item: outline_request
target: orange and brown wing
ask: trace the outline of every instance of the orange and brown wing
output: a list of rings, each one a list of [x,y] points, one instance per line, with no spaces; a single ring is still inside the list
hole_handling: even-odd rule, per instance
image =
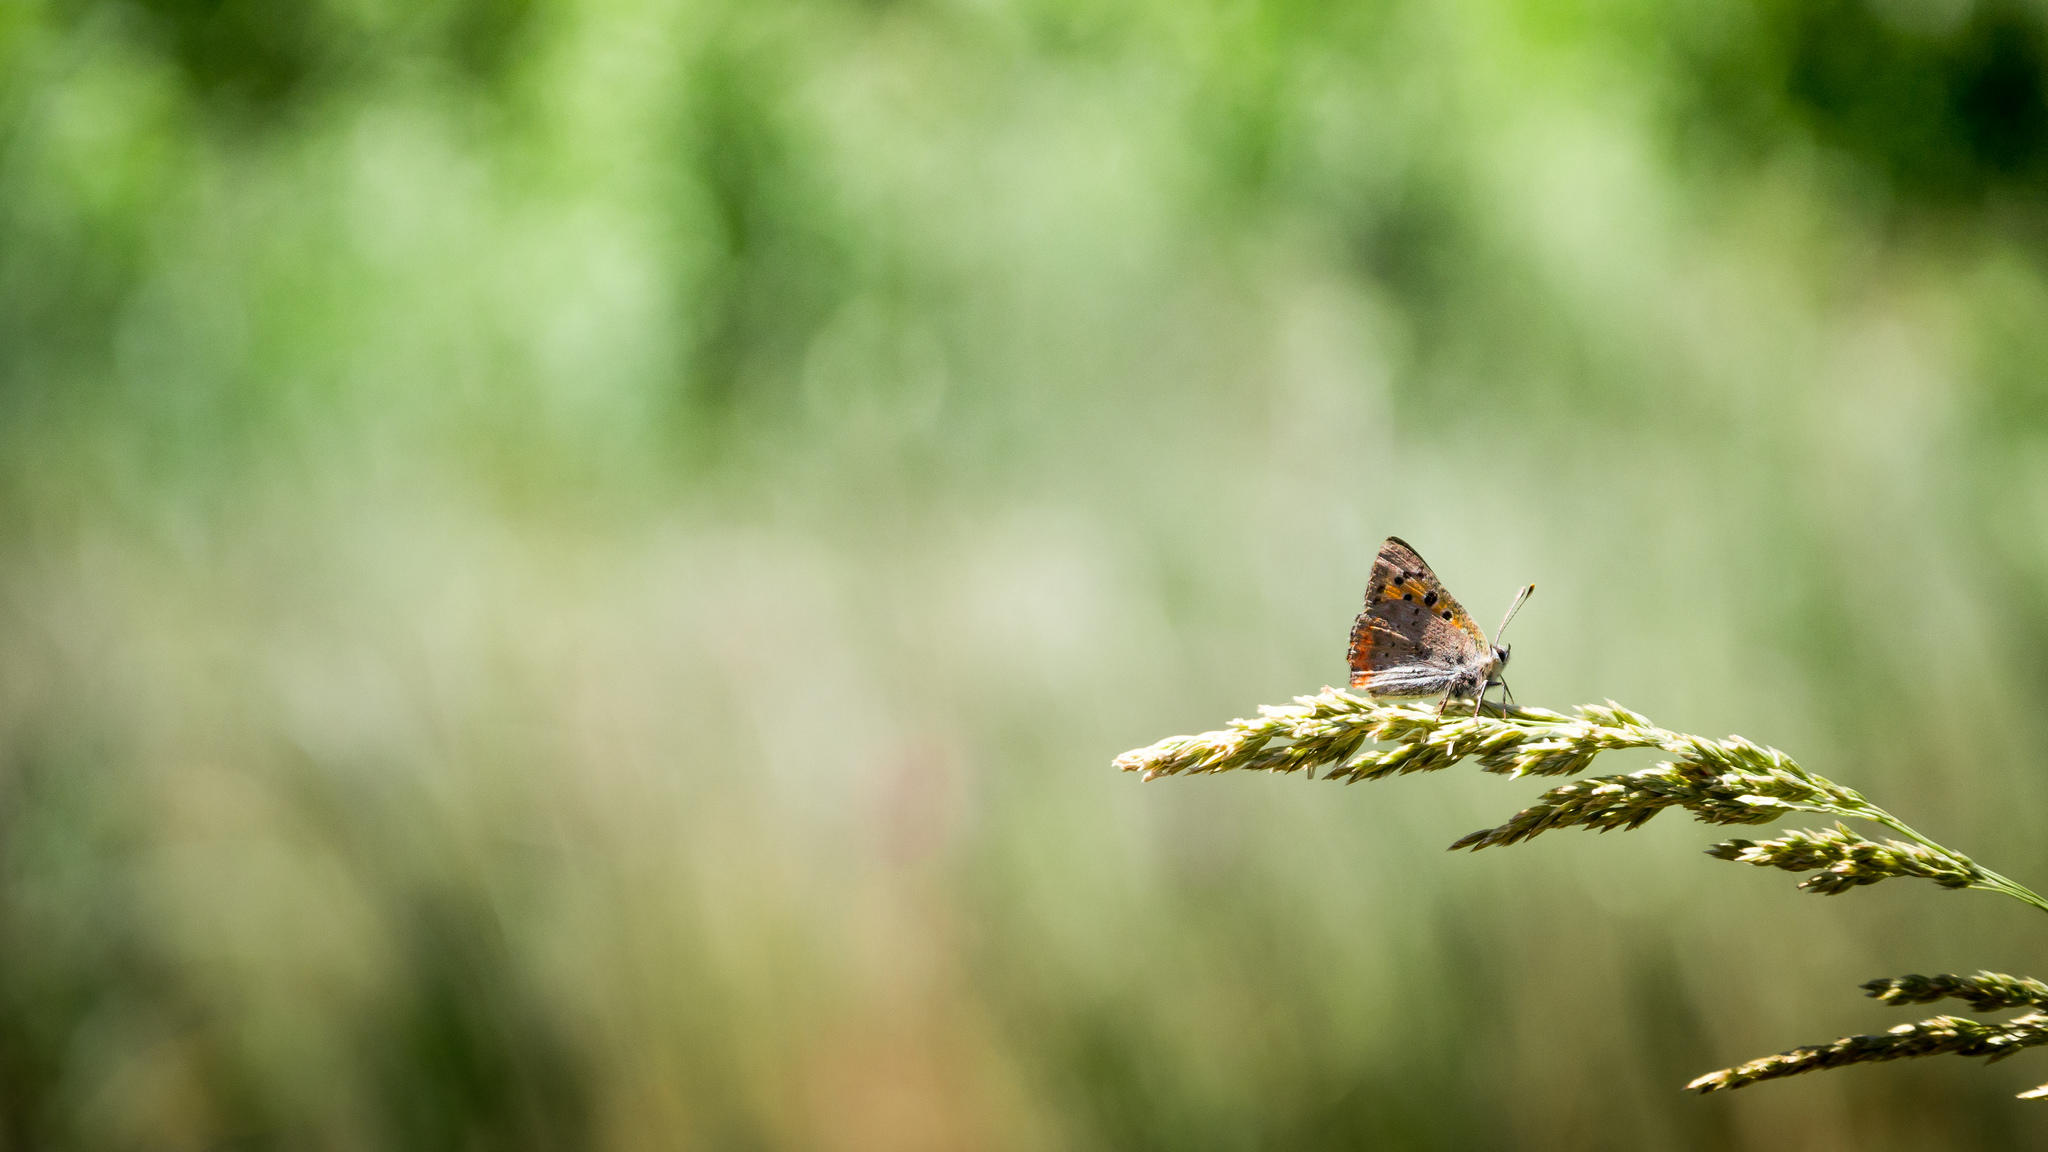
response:
[[[1428,565],[1410,545],[1396,537],[1389,537],[1383,544],[1374,565],[1366,601],[1369,610],[1375,604],[1402,601],[1415,603],[1465,632],[1480,649],[1488,648],[1488,639],[1476,623],[1441,583]]]
[[[1483,653],[1489,651],[1485,637],[1411,546],[1392,536],[1382,544],[1371,575],[1365,608],[1354,623],[1348,655],[1352,686],[1380,695],[1424,695],[1442,691],[1467,679]]]

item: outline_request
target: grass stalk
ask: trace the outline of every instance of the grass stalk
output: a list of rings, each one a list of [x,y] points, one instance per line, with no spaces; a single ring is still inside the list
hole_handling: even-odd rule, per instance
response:
[[[1296,772],[1349,783],[1448,768],[1469,759],[1487,772],[1508,776],[1579,776],[1606,752],[1635,748],[1658,749],[1672,758],[1633,773],[1581,777],[1553,787],[1505,822],[1461,837],[1450,848],[1475,850],[1513,845],[1560,828],[1632,829],[1675,807],[1710,825],[1756,825],[1804,811],[1835,818],[1831,828],[1792,830],[1769,840],[1731,839],[1707,849],[1719,859],[1808,874],[1800,889],[1829,896],[1892,878],[1920,878],[1946,888],[1991,891],[2048,913],[2048,902],[2029,888],[1920,833],[1855,790],[1807,770],[1781,751],[1736,736],[1714,739],[1666,730],[1614,702],[1580,706],[1570,715],[1539,708],[1488,706],[1476,714],[1429,704],[1389,702],[1327,688],[1210,732],[1168,738],[1117,757],[1115,767],[1147,779],[1234,771]],[[1999,1023],[1944,1016],[1770,1056],[1699,1077],[1686,1087],[1705,1093],[1849,1064],[1944,1054],[2002,1058],[2048,1041],[2048,983],[1981,972],[1974,976],[1909,976],[1870,981],[1865,991],[1889,1004],[1958,998],[1977,1011],[2024,1007],[2030,1011]],[[1900,838],[1872,840],[1843,822],[1853,820],[1879,826]],[[2048,1084],[2021,1097],[2048,1098]]]

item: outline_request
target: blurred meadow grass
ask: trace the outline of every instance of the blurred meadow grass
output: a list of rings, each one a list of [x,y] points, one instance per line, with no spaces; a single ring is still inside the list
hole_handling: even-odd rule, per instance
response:
[[[2020,3],[1446,4],[453,0],[416,9],[358,0],[22,0],[0,23],[0,1148],[2011,1147],[2042,1139],[2048,1116],[2009,1099],[2039,1067],[1883,1066],[1701,1100],[1678,1090],[1699,1069],[1871,1024],[1856,983],[1895,971],[2041,970],[2042,926],[1992,899],[1890,885],[1819,903],[1705,857],[1695,828],[1545,839],[1508,856],[1441,853],[1539,789],[1465,774],[1354,789],[1232,777],[1144,787],[1107,769],[1116,752],[1332,683],[1378,540],[1403,534],[1484,621],[1526,580],[1542,590],[1516,624],[1515,691],[1534,705],[1615,698],[1673,728],[1768,741],[2025,884],[2048,883],[2048,710],[2048,18]]]

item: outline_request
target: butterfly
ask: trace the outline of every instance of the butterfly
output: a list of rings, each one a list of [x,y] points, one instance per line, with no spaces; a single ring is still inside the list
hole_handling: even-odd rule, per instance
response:
[[[1443,693],[1439,715],[1453,697],[1473,697],[1476,716],[1489,688],[1498,683],[1507,691],[1500,674],[1509,659],[1509,647],[1492,644],[1412,547],[1395,536],[1384,540],[1372,569],[1365,607],[1352,627],[1348,656],[1352,687],[1380,697],[1427,696]],[[1497,637],[1534,589],[1533,583],[1520,591],[1496,632]]]

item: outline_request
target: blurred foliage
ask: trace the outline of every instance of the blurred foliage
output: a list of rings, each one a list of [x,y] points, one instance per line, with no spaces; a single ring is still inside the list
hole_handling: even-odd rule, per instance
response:
[[[2039,885],[2048,677],[2047,17],[2023,3],[1086,4],[1073,0],[840,2],[23,0],[0,7],[0,955],[0,1148],[335,1147],[2015,1147],[2048,1121],[2006,1099],[2038,1070],[1880,1068],[1702,1102],[1677,1091],[1691,1075],[1782,1041],[1864,1027],[1856,982],[1897,970],[2038,969],[2035,930],[1988,901],[1873,890],[1819,906],[1726,870],[1680,833],[1532,846],[1522,861],[1420,857],[1528,799],[1486,779],[1345,790],[1254,779],[1135,787],[1108,758],[1330,681],[1375,545],[1389,532],[1414,540],[1475,612],[1532,578],[1544,591],[1517,623],[1517,696],[1544,705],[1614,697],[1672,727],[1768,740],[1999,870]]]
[[[1691,42],[1687,64],[1698,92],[1689,116],[1740,141],[1780,144],[1795,132],[1852,158],[1883,180],[1903,210],[1983,213],[1988,196],[2008,197],[2038,205],[2048,171],[2047,30],[2034,6],[2006,2],[1919,7],[1839,1],[1820,5],[1739,5],[1719,18],[1741,30]]]

